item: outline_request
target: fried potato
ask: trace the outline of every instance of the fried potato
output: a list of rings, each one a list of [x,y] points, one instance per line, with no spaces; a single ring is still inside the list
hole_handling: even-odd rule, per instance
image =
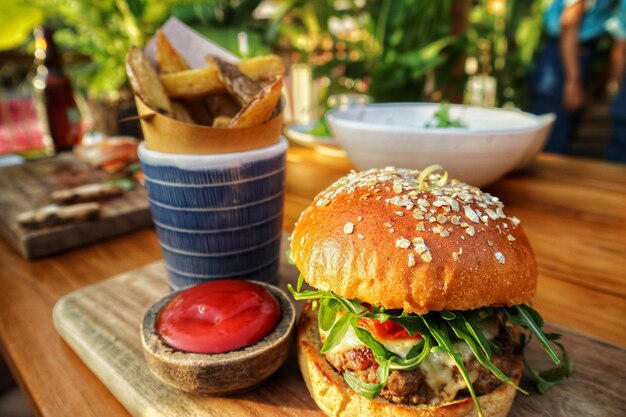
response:
[[[191,69],[186,61],[171,44],[165,34],[159,29],[156,34],[156,51],[155,55],[157,67],[161,73],[169,73],[183,71]]]
[[[174,98],[193,98],[202,97],[208,95],[219,94],[227,92],[226,88],[220,79],[217,67],[213,65],[208,67],[183,71],[167,74],[161,74],[160,79],[169,97]]]
[[[198,124],[208,126],[212,126],[213,118],[208,107],[203,99],[197,98],[192,99],[184,99],[179,101],[187,110],[193,120]]]
[[[212,65],[204,68],[182,71],[161,75],[160,79],[167,93],[170,98],[191,98],[209,95],[221,94],[227,92],[226,87],[219,76],[219,71],[216,65]],[[251,79],[256,82],[264,80],[272,80],[283,75],[285,70],[284,65],[280,57],[273,55],[268,55],[244,60],[236,65],[243,73]]]
[[[278,55],[266,55],[243,60],[236,65],[241,71],[255,82],[273,80],[284,75],[286,70],[283,60]]]
[[[212,57],[212,61],[218,68],[221,80],[230,94],[238,101],[241,106],[245,106],[261,90],[261,87],[242,72],[237,66],[224,61],[217,57]]]
[[[227,116],[217,116],[213,121],[212,126],[215,127],[229,127],[229,126],[231,122],[232,118]]]
[[[270,118],[281,97],[282,82],[282,78],[279,79],[261,90],[231,121],[230,127],[249,127],[262,124]]]
[[[208,110],[212,117],[227,116],[231,118],[233,117],[241,110],[242,106],[229,94],[218,94],[220,95],[208,96],[203,100]]]
[[[133,45],[129,51],[126,60],[126,70],[132,87],[135,93],[142,98],[147,105],[156,111],[165,115],[172,116],[172,104],[163,86],[159,80],[159,77],[141,49]]]
[[[196,122],[187,109],[182,103],[178,102],[172,102],[172,117],[182,122],[194,124]]]

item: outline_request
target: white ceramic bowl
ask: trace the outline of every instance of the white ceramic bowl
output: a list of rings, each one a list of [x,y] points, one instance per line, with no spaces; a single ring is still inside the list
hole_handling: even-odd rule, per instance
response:
[[[479,187],[490,184],[509,172],[523,167],[530,162],[543,147],[554,121],[554,115],[537,116],[519,111],[513,110],[457,105],[449,105],[450,116],[454,119],[460,119],[467,126],[463,128],[425,128],[440,106],[434,103],[391,103],[387,104],[373,104],[328,112],[326,117],[334,137],[345,150],[354,164],[361,170],[390,166],[421,169],[433,164],[440,164],[448,170],[450,176]]]

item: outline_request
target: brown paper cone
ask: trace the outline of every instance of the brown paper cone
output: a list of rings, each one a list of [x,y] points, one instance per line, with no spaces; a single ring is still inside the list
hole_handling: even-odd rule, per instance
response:
[[[283,127],[283,113],[281,108],[279,114],[261,125],[245,128],[221,128],[190,124],[162,115],[147,106],[139,97],[135,96],[139,117],[147,148],[158,152],[176,154],[217,154],[239,152],[270,146],[278,143]]]

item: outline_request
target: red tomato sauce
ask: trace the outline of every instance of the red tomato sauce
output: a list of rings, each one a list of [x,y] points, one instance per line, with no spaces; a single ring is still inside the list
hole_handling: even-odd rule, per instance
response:
[[[180,293],[170,300],[161,311],[157,319],[156,328],[162,339],[169,346],[183,351],[197,353],[224,353],[251,345],[262,339],[274,329],[280,317],[280,306],[277,300],[268,290],[257,284],[241,280],[217,280],[204,283],[190,288]]]

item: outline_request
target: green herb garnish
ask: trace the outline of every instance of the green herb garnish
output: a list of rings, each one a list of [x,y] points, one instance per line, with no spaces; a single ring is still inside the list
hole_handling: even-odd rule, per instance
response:
[[[572,373],[573,369],[572,363],[571,363],[563,345],[555,340],[560,339],[560,335],[552,333],[554,334],[546,334],[546,337],[559,347],[562,355],[561,364],[557,367],[548,369],[543,371],[539,371],[526,364],[527,368],[536,380],[537,384],[537,389],[543,394],[555,385],[557,384]]]
[[[370,348],[375,360],[378,364],[377,375],[378,383],[367,383],[359,379],[349,372],[343,374],[346,383],[356,392],[368,398],[376,398],[385,386],[391,370],[397,369],[406,370],[414,369],[432,353],[445,353],[454,361],[466,384],[479,416],[484,416],[460,353],[455,350],[454,343],[461,341],[467,343],[480,364],[491,372],[500,380],[514,387],[524,394],[529,394],[517,385],[492,362],[492,351],[495,347],[485,337],[477,323],[502,311],[510,321],[527,329],[538,339],[550,357],[558,367],[543,371],[537,371],[529,367],[530,372],[537,380],[539,389],[542,393],[571,374],[572,366],[562,345],[556,342],[560,335],[543,333],[543,320],[537,312],[527,305],[499,308],[488,308],[470,311],[448,311],[432,312],[423,315],[406,313],[400,310],[388,310],[375,306],[368,310],[358,299],[349,299],[337,295],[330,291],[301,290],[305,278],[300,275],[296,289],[288,285],[290,291],[296,300],[314,300],[314,308],[319,308],[318,316],[319,326],[327,335],[321,350],[324,354],[340,343],[350,326],[360,341]],[[422,340],[411,349],[405,358],[400,357],[374,338],[370,331],[358,325],[360,318],[372,318],[382,322],[390,320],[400,325],[411,335],[420,334]],[[561,350],[561,359],[551,344],[555,343]]]
[[[440,106],[437,112],[435,112],[432,119],[428,121],[425,125],[426,128],[463,128],[468,127],[459,119],[451,119],[449,112],[449,105],[446,103],[440,103]]]
[[[558,355],[550,344],[547,337],[543,331],[543,327],[544,323],[542,318],[537,311],[526,305],[520,305],[504,309],[505,312],[509,320],[514,323],[526,328],[538,339],[554,363],[558,365],[560,362]]]
[[[127,192],[127,191],[131,191],[135,188],[136,184],[134,181],[128,178],[115,178],[117,179],[112,179],[108,181],[108,183],[117,186],[123,190]]]
[[[291,254],[290,249],[286,249],[285,252],[285,256],[288,263],[292,265],[295,265],[295,263],[291,256]]]
[[[325,118],[321,118],[315,125],[315,126],[306,132],[310,135],[316,136],[318,137],[322,137],[326,139],[331,139],[332,135],[329,128]]]

